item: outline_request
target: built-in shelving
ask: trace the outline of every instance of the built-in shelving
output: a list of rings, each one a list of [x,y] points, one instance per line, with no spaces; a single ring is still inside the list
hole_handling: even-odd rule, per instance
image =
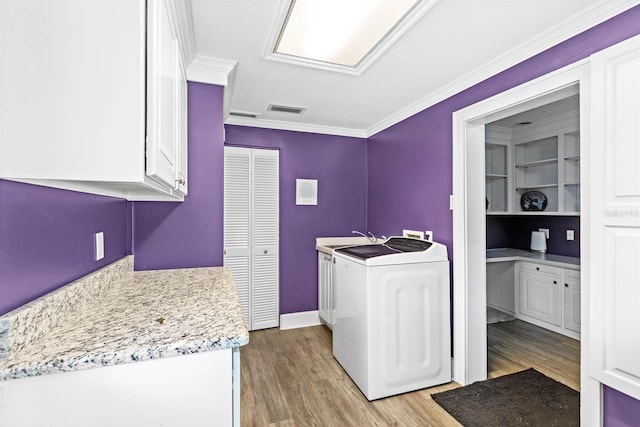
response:
[[[579,215],[580,209],[580,141],[578,112],[573,112],[561,117],[523,129],[500,128],[489,125],[486,129],[486,162],[485,175],[487,203],[487,215],[521,214],[526,215]],[[530,191],[537,191],[546,195],[547,203],[544,211],[526,211],[520,205],[521,196]]]

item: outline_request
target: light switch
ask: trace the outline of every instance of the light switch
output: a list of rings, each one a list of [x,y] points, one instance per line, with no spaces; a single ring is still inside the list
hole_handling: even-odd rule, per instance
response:
[[[574,240],[574,230],[567,230],[566,233],[566,239],[572,241]]]
[[[100,260],[104,258],[104,233],[102,232],[99,232],[95,233],[95,259],[96,261]]]

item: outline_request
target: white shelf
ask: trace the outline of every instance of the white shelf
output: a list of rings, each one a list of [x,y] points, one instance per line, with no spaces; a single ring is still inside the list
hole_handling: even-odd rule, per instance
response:
[[[545,159],[524,163],[516,164],[515,167],[518,168],[527,168],[531,167],[542,166],[556,163],[558,162],[558,158],[548,158],[550,159]]]

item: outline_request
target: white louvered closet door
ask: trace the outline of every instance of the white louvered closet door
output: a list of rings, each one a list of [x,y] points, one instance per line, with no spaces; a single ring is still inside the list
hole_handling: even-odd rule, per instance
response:
[[[278,152],[273,150],[263,150],[235,147],[225,147],[224,184],[224,265],[231,268],[238,291],[248,329],[253,330],[279,326],[278,291],[279,287],[278,268],[279,206],[279,171]]]
[[[279,170],[279,152],[274,150],[252,150],[252,170],[253,174],[252,203],[252,266],[251,270],[252,282],[252,323],[253,329],[260,329],[279,326],[278,276],[279,196],[278,176]]]

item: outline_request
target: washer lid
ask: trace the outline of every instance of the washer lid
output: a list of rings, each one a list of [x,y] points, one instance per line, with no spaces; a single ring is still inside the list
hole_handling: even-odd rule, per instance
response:
[[[401,252],[412,252],[425,251],[429,249],[433,244],[433,242],[413,238],[401,237],[392,237],[384,242],[384,245],[388,246]]]
[[[384,244],[369,244],[371,245],[366,245],[346,247],[337,249],[335,251],[363,260],[379,256],[393,254],[397,254],[402,252],[402,251],[389,247]]]
[[[420,252],[428,250],[434,243],[418,239],[401,237],[391,237],[381,244],[373,244],[347,247],[336,249],[336,252],[343,253],[359,259],[364,260],[380,256],[405,253],[408,252]]]

